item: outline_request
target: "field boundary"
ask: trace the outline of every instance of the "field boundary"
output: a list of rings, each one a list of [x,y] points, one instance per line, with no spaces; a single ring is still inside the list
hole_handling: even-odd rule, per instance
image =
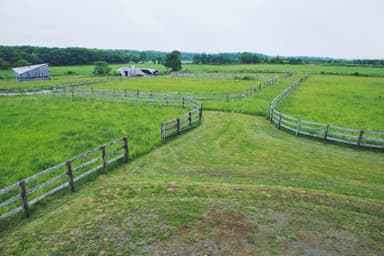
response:
[[[311,121],[299,119],[299,118],[290,116],[281,112],[276,109],[276,106],[284,100],[288,95],[292,91],[300,84],[312,75],[309,73],[295,82],[290,86],[284,90],[281,94],[274,98],[270,104],[269,111],[269,120],[279,129],[283,128],[293,133],[297,136],[302,135],[313,137],[327,141],[333,141],[346,144],[355,145],[361,147],[384,149],[384,132],[360,130]]]

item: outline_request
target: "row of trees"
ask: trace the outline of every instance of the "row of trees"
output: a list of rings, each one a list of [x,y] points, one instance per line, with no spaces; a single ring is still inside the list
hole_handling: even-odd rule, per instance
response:
[[[257,64],[261,63],[272,64],[303,64],[304,62],[302,58],[298,57],[292,57],[286,58],[278,56],[274,57],[267,56],[265,55],[246,52],[242,53],[231,53],[209,54],[204,53],[200,54],[195,54],[193,57],[193,63],[198,64]]]
[[[104,61],[110,63],[128,63],[130,62],[137,63],[150,61],[154,63],[161,63],[165,60],[166,52],[150,51],[113,50],[105,50],[81,48],[51,48],[43,47],[21,46],[0,46],[0,69],[6,69],[12,67],[43,63],[48,63],[51,65],[63,66],[68,65],[77,65],[92,64],[97,61]]]
[[[163,65],[168,68],[172,71],[178,71],[182,69],[181,57],[181,53],[175,50],[170,53],[166,55]],[[103,61],[98,61],[94,63],[95,65],[93,73],[97,75],[108,75],[111,73],[112,69],[107,62]]]
[[[167,53],[158,51],[110,50],[91,49],[74,47],[66,48],[56,48],[25,46],[0,46],[0,69],[6,69],[13,67],[44,63],[61,66],[66,65],[77,65],[92,64],[98,61],[104,61],[112,64],[127,63],[142,63],[150,61],[156,64],[160,64],[164,63]],[[272,64],[292,64],[315,63],[327,63],[339,65],[384,65],[384,60],[369,60],[365,59],[351,60],[311,57],[291,57],[271,56],[255,53],[246,52],[240,53],[230,53],[208,54],[204,53],[198,54],[178,52],[182,61],[191,61],[196,64],[257,64],[261,63]]]

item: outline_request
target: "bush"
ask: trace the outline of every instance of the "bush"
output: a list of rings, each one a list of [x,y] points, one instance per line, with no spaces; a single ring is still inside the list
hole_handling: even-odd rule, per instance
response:
[[[101,61],[97,61],[99,62],[95,62],[95,66],[94,69],[93,74],[100,75],[106,75],[110,74],[110,73],[112,69],[107,62]]]
[[[66,71],[63,73],[66,75],[73,75],[78,74],[74,71],[70,70]]]

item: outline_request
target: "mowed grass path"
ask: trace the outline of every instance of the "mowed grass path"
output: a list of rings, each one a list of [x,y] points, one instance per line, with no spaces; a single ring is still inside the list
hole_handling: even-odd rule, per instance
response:
[[[368,78],[337,76],[312,76],[298,86],[277,108],[284,113],[302,119],[357,129],[361,129],[375,131],[384,131],[384,78]]]
[[[384,157],[382,153],[364,151],[332,145],[303,138],[299,140],[295,137],[276,129],[271,129],[270,125],[264,118],[247,115],[217,112],[205,112],[202,125],[146,155],[105,175],[98,176],[92,186],[82,185],[76,194],[65,193],[53,198],[43,206],[34,209],[31,219],[24,219],[7,229],[5,222],[0,236],[0,254],[47,255],[190,255],[194,254],[233,255],[301,255],[305,254],[324,255],[381,255],[384,251],[383,223],[384,213],[384,182],[382,174],[384,170]]]
[[[36,173],[117,138],[128,135],[129,142],[132,147],[132,157],[149,151],[161,143],[160,134],[160,123],[185,112],[186,109],[116,103],[90,102],[52,97],[30,97],[0,97],[1,108],[0,113],[0,163],[0,188],[4,187]]]

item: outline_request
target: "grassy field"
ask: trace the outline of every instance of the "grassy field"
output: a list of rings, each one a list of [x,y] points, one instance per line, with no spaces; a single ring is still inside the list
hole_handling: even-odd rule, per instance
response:
[[[384,78],[368,78],[337,76],[312,76],[296,88],[277,108],[284,113],[302,119],[335,125],[357,129],[361,129],[375,131],[384,131]]]
[[[261,73],[267,75],[275,75],[279,73],[284,73],[288,71],[301,72],[326,72],[348,74],[355,75],[357,71],[361,75],[375,75],[384,76],[384,69],[380,68],[363,66],[343,66],[321,65],[272,65],[261,64],[255,65],[207,65],[183,64],[183,72],[200,72],[223,73],[240,73],[244,75],[248,75],[256,73]],[[30,88],[48,88],[54,85],[69,82],[74,82],[83,80],[98,79],[103,78],[92,74],[95,65],[83,65],[81,66],[63,66],[57,67],[53,66],[49,67],[51,79],[50,81],[31,81],[22,83],[15,81],[13,74],[11,70],[0,70],[0,89],[19,88],[17,89]],[[147,63],[141,64],[134,64],[139,67],[145,67],[157,69],[161,72],[165,72],[166,68],[162,65],[158,64]],[[134,65],[132,64],[112,64],[111,67],[114,72],[120,67]]]
[[[360,75],[375,75],[384,76],[384,68],[380,67],[354,66],[347,66],[321,65],[294,65],[272,64],[240,65],[205,65],[187,64],[183,64],[183,71],[200,72],[226,72],[239,73],[237,72],[249,73],[282,72],[292,71],[295,72],[326,72],[355,75],[357,71]]]
[[[262,82],[262,80],[246,80],[224,79],[193,78],[184,78],[164,76],[157,76],[159,77],[135,78],[131,78],[113,81],[89,86],[95,88],[122,88],[130,90],[155,90],[168,91],[185,92],[208,93],[235,91],[243,91]]]
[[[76,194],[65,194],[50,199],[40,207],[35,207],[31,219],[24,219],[10,228],[0,225],[0,254],[5,255],[212,255],[304,255],[381,255],[384,251],[383,219],[384,215],[384,182],[382,174],[384,170],[384,157],[382,153],[356,150],[292,136],[271,127],[263,118],[247,115],[217,112],[206,112],[201,126],[146,155],[105,175],[98,176],[92,186],[82,185]]]
[[[275,128],[265,119],[270,101],[308,71],[379,74],[382,70],[373,68],[296,65],[236,65],[214,66],[185,64],[184,71],[258,73],[300,71],[245,99],[229,102],[205,102],[202,125],[160,147],[159,122],[185,112],[185,110],[113,103],[108,104],[47,97],[0,97],[0,123],[0,162],[0,188],[87,150],[124,135],[129,136],[132,162],[111,170],[107,175],[92,176],[93,182],[76,184],[77,193],[60,192],[32,207],[32,217],[26,220],[21,214],[0,223],[0,255],[273,255],[384,255],[384,154],[380,151],[372,151],[330,144],[302,137],[298,138]],[[382,115],[382,79],[338,76],[314,76],[297,88],[278,108],[297,114],[299,99],[309,106],[299,110],[313,121],[313,110],[320,117],[334,116],[338,120],[338,113],[334,113],[331,105],[353,112],[348,122],[358,121],[362,113],[369,113],[364,117],[377,118],[370,125],[379,126],[384,122],[376,115]],[[210,92],[231,90],[236,91],[251,87],[259,81],[160,77],[144,79],[130,79],[108,83],[108,87],[134,89]],[[63,73],[71,69],[79,80],[89,77],[93,66],[51,68],[60,80],[70,79]]]
[[[136,105],[95,102],[88,102],[76,100],[46,97],[0,97],[1,110],[0,115],[0,142],[0,160],[1,164],[0,171],[0,189],[42,170],[69,159],[74,156],[101,145],[119,137],[128,136],[133,156],[147,152],[160,144],[160,123],[186,111],[182,109],[142,105]]]

